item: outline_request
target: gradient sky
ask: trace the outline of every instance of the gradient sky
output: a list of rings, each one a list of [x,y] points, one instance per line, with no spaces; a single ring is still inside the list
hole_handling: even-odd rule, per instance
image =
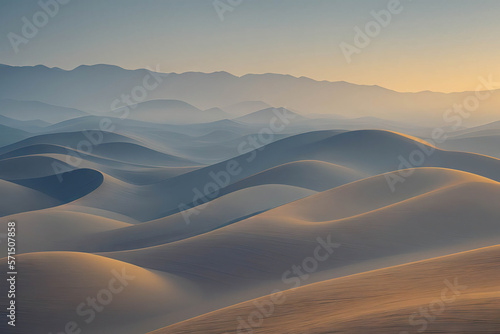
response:
[[[10,31],[21,36],[22,16],[31,19],[40,8],[36,1],[14,0],[0,0],[0,63],[12,65],[32,65],[41,64],[69,69],[85,64],[108,63],[131,69],[159,66],[161,72],[178,72],[195,71],[210,72],[224,70],[239,76],[248,73],[282,73],[322,80],[337,81],[341,80],[361,84],[374,84],[400,91],[414,91],[429,90],[446,92],[472,90],[477,86],[479,76],[486,77],[491,74],[500,81],[500,0],[401,0],[403,9],[360,53],[354,55],[350,64],[346,62],[339,45],[342,41],[353,44],[355,26],[363,27],[374,18],[369,13],[387,8],[388,0],[245,0],[231,12],[225,12],[224,21],[220,20],[211,0],[73,0],[61,6],[58,13],[26,44],[21,44],[17,55],[13,50],[7,36]]]

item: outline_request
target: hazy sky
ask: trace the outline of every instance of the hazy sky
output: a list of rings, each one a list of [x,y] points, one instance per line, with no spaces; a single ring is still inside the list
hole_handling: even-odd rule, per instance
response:
[[[59,8],[58,12],[43,26],[44,14],[36,14],[41,9],[37,1],[13,0],[0,0],[0,63],[15,65],[32,65],[41,64],[69,69],[85,64],[108,63],[131,69],[159,66],[162,72],[178,72],[195,71],[210,72],[222,70],[238,75],[269,72],[311,77],[318,80],[345,81],[362,84],[376,84],[399,91],[433,90],[442,92],[473,90],[477,85],[479,76],[492,75],[500,80],[500,0],[403,0],[387,26],[374,33],[367,46],[358,49],[359,53],[352,55],[352,62],[348,64],[339,45],[344,42],[354,46],[355,26],[364,30],[367,23],[374,20],[371,11],[387,10],[390,0],[215,0],[222,4],[242,2],[223,14],[221,20],[211,0],[73,0]],[[22,38],[23,16],[32,24],[34,14],[41,24],[37,33],[18,45],[19,52],[15,53],[9,38],[10,32]],[[40,0],[47,3],[56,0]]]

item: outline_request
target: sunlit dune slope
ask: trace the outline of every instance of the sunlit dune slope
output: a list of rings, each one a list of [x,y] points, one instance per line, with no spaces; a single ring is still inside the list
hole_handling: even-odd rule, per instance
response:
[[[118,252],[103,253],[103,255],[145,267],[190,276],[203,277],[223,285],[228,284],[239,286],[270,280],[280,281],[283,273],[312,253],[318,244],[318,238],[340,244],[340,248],[318,268],[319,271],[333,270],[332,275],[365,271],[371,268],[379,268],[395,263],[405,263],[409,258],[422,259],[495,244],[500,236],[500,210],[495,199],[500,198],[500,183],[461,171],[428,168],[414,170],[414,180],[404,184],[396,193],[392,193],[386,183],[385,175],[367,179],[302,199],[205,234],[163,245],[142,249]],[[345,201],[358,195],[359,207],[354,204],[347,205]]]
[[[17,321],[15,333],[21,334],[44,333],[57,333],[65,330],[68,322],[75,322],[77,327],[83,332],[103,334],[112,332],[116,333],[123,329],[132,332],[145,332],[144,326],[148,318],[157,315],[173,312],[184,304],[193,301],[191,296],[196,290],[188,284],[172,275],[158,274],[129,264],[90,254],[67,252],[26,253],[17,257],[17,267],[19,274],[17,278],[17,313],[22,321]],[[0,325],[1,332],[7,331],[5,320]],[[0,259],[0,267],[5,268],[7,259]],[[1,298],[1,309],[6,310],[5,299]]]
[[[58,200],[38,191],[4,180],[0,180],[0,216],[4,216],[16,213],[41,209],[56,206],[62,203]]]
[[[376,334],[399,333],[404,334],[421,332],[446,334],[451,333],[472,334],[500,332],[498,276],[500,276],[500,245],[466,252],[335,279],[260,298],[223,309],[152,332],[156,334],[205,334],[238,333],[238,328],[242,333],[275,334],[321,334],[338,333],[361,334],[372,333]]]

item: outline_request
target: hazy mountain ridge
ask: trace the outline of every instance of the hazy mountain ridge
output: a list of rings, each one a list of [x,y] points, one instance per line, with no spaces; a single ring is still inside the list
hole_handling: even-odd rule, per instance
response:
[[[246,101],[259,101],[275,107],[283,107],[299,111],[304,115],[317,113],[328,114],[337,114],[350,117],[374,116],[383,118],[425,124],[443,124],[443,114],[455,104],[462,103],[467,96],[475,96],[475,92],[444,93],[430,92],[402,93],[376,86],[358,85],[345,82],[316,81],[305,77],[297,78],[289,75],[271,74],[250,74],[238,77],[225,72],[203,73],[196,72],[176,73],[155,73],[144,69],[128,70],[116,66],[104,65],[81,66],[69,71],[45,66],[21,67],[2,65],[0,69],[0,99],[32,100],[89,111],[93,110],[102,112],[111,110],[113,102],[124,94],[130,94],[134,87],[143,87],[146,76],[150,79],[150,83],[159,82],[158,87],[147,92],[146,100],[163,99],[180,100],[196,106],[203,110],[237,104]],[[464,120],[472,124],[479,124],[495,120],[493,114],[500,105],[500,90],[495,90],[491,97],[481,102],[473,117]]]

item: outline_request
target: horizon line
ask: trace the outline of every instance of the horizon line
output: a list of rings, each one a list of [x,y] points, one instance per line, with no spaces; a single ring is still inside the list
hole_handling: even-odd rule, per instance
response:
[[[246,76],[255,75],[257,76],[262,75],[269,75],[286,76],[298,79],[306,79],[320,83],[344,83],[357,86],[373,87],[380,88],[385,90],[403,94],[406,93],[414,94],[425,93],[450,94],[470,93],[470,90],[445,92],[428,90],[410,91],[400,91],[375,84],[364,84],[341,80],[335,81],[314,79],[306,76],[295,76],[290,74],[270,72],[258,73],[248,73],[241,75],[236,75],[225,70],[221,70],[210,72],[197,71],[173,72],[160,72],[152,71],[146,68],[136,68],[132,69],[113,64],[98,63],[94,64],[82,64],[70,69],[67,69],[55,66],[51,67],[44,64],[30,65],[15,65],[0,63],[0,66],[17,67],[41,67],[69,72],[73,71],[81,67],[109,66],[119,68],[128,71],[132,71],[145,70],[162,74],[174,74],[179,75],[191,73],[210,74],[222,73],[227,74],[236,78],[241,78]]]

